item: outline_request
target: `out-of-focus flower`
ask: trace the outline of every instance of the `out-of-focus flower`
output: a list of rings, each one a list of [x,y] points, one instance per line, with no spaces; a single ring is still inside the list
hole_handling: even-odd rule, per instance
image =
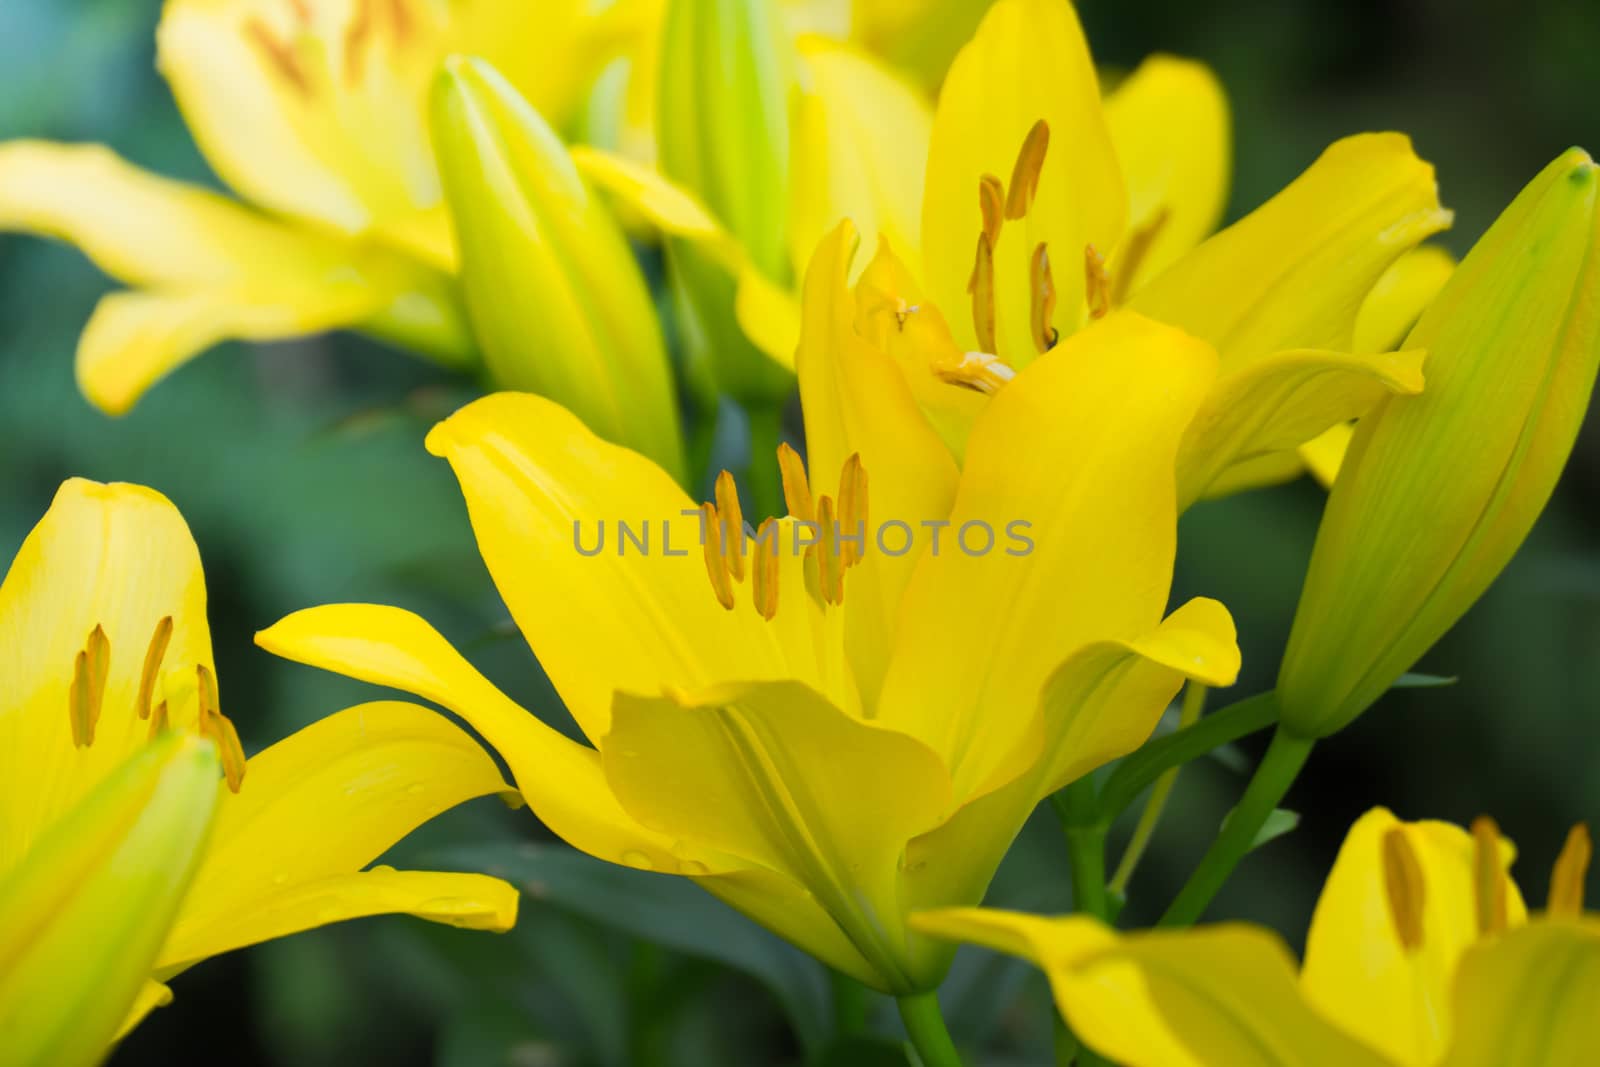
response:
[[[299,611],[257,636],[262,647],[290,658],[418,693],[462,714],[508,761],[535,813],[575,847],[613,862],[684,875],[841,971],[897,995],[932,988],[948,965],[949,947],[911,935],[904,920],[915,909],[979,900],[1009,844],[1041,797],[1143,743],[1186,676],[1230,685],[1240,665],[1231,618],[1216,601],[1194,599],[1163,620],[1171,580],[1177,512],[1172,472],[1180,435],[1214,374],[1215,354],[1202,342],[1129,314],[1065,341],[1061,357],[1025,370],[976,425],[960,472],[897,374],[857,339],[846,278],[853,242],[847,225],[824,242],[807,277],[807,318],[798,363],[812,474],[787,447],[778,451],[789,515],[746,531],[731,476],[718,478],[715,503],[698,508],[654,463],[597,439],[568,414],[536,397],[502,394],[473,403],[438,426],[427,442],[458,474],[483,556],[514,618],[590,743],[572,742],[502,695],[423,620],[398,608],[338,604]]]
[[[93,1062],[116,1031],[172,997],[164,980],[209,956],[328,923],[366,915],[400,912],[473,928],[506,929],[515,920],[515,889],[482,875],[362,869],[416,826],[469,798],[509,791],[492,760],[465,732],[423,708],[394,702],[361,705],[324,719],[249,759],[221,707],[205,614],[205,589],[197,550],[182,517],[167,499],[144,487],[71,480],[23,544],[0,587],[0,645],[6,686],[0,714],[0,960],[0,1017],[8,1052],[35,1048],[45,1062]]]
[[[427,92],[440,60],[455,51],[501,60],[521,89],[552,115],[575,106],[579,89],[607,57],[646,29],[626,3],[594,17],[579,0],[526,4],[516,0],[447,4],[426,0],[168,0],[158,32],[159,63],[201,152],[242,200],[144,173],[103,148],[18,141],[0,145],[0,228],[52,235],[78,245],[106,272],[132,288],[103,298],[80,339],[77,361],[79,384],[92,403],[111,414],[126,412],[152,383],[215,343],[228,339],[273,340],[348,326],[383,338],[451,367],[473,368],[478,358],[450,278],[455,252],[427,128]]]
[[[1591,849],[1586,829],[1574,829],[1552,875],[1547,912],[1531,919],[1508,869],[1515,853],[1486,818],[1467,831],[1443,822],[1405,823],[1377,808],[1353,825],[1317,904],[1298,981],[1292,959],[1278,936],[1256,927],[1228,924],[1177,932],[1117,934],[1090,917],[1049,918],[981,909],[962,909],[913,917],[913,926],[927,933],[981,944],[1035,961],[1050,977],[1058,1008],[1087,1045],[1129,1067],[1240,1067],[1251,1063],[1304,1067],[1559,1067],[1588,1062],[1600,1003],[1600,917],[1582,911],[1582,889]]]
[[[560,138],[504,77],[482,60],[454,57],[446,61],[433,97],[433,137],[460,246],[462,289],[490,379],[501,386],[540,393],[570,409],[600,436],[643,452],[681,479],[684,462],[671,372],[651,297],[634,256],[618,226],[578,172]]]
[[[1277,692],[1286,728],[1308,738],[1339,730],[1368,707],[1468,610],[1515,554],[1553,490],[1583,420],[1600,361],[1600,222],[1596,165],[1575,148],[1552,163],[1525,189],[1462,262],[1408,337],[1407,346],[1428,349],[1428,390],[1421,396],[1389,399],[1361,420],[1327,505],[1279,678]]]

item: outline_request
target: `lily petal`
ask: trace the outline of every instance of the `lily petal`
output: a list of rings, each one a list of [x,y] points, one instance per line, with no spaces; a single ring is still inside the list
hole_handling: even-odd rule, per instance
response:
[[[768,869],[751,867],[719,874],[695,877],[695,881],[708,892],[831,967],[869,985],[881,982],[882,978],[811,892],[792,878]]]
[[[1230,469],[1277,452],[1290,452],[1326,431],[1358,417],[1389,395],[1415,395],[1423,390],[1424,351],[1416,350],[1367,356],[1311,350],[1277,353],[1220,378],[1186,432],[1178,461],[1180,510],[1212,491],[1215,484]],[[1247,487],[1237,475],[1228,478],[1227,489],[1235,491]]]
[[[866,520],[864,558],[849,580],[852,591],[847,608],[846,635],[858,684],[870,708],[887,666],[901,599],[927,535],[923,520],[941,520],[949,514],[959,474],[953,459],[923,415],[898,365],[856,333],[857,304],[847,284],[857,236],[848,220],[836,227],[820,245],[805,278],[805,318],[797,364],[812,479],[826,486],[852,454],[859,456],[870,486],[870,512]],[[912,545],[896,557],[877,549],[875,532],[891,521],[906,524]]]
[[[258,645],[277,655],[370,682],[411,692],[461,715],[506,760],[527,803],[552,831],[585,852],[608,861],[671,871],[681,866],[673,841],[643,827],[621,809],[603,776],[598,753],[562,735],[513,702],[473,668],[440,634],[418,616],[395,607],[348,604],[317,607],[296,612],[255,637]],[[700,865],[709,869],[712,861],[701,858]]]
[[[611,733],[601,743],[606,776],[624,807],[645,824],[789,876],[810,890],[878,973],[877,987],[911,988],[896,962],[904,954],[898,891],[899,861],[907,840],[938,823],[950,800],[949,779],[937,756],[918,740],[846,715],[814,690],[794,682],[733,683],[700,693],[649,697],[618,693]]]
[[[518,889],[502,880],[482,874],[402,871],[382,867],[299,882],[250,903],[249,909],[204,921],[185,919],[174,929],[157,965],[159,973],[171,975],[205,958],[326,925],[375,915],[402,914],[466,929],[502,932],[514,926],[518,907]]]
[[[692,241],[736,273],[747,257],[737,239],[727,231],[693,193],[649,167],[620,155],[588,145],[574,145],[570,151],[571,159],[589,182],[615,196],[625,208],[638,212],[663,233]]]
[[[131,1032],[154,1010],[167,1006],[173,1001],[174,996],[170,987],[163,983],[147,979],[140,989],[133,1004],[113,1040],[119,1042]]]
[[[861,52],[824,38],[810,36],[800,39],[799,50],[805,74],[792,126],[790,243],[795,276],[802,277],[818,245],[842,218],[850,218],[870,245],[882,235],[916,259],[921,221],[923,185],[932,115],[922,95]]]
[[[291,901],[327,895],[311,886],[355,874],[424,822],[464,801],[494,793],[511,793],[492,758],[475,740],[440,714],[419,706],[396,702],[376,702],[348,708],[308,726],[250,759],[246,789],[225,797],[217,817],[214,840],[161,962],[162,967],[180,965],[264,938],[246,938],[246,928],[273,929],[285,913],[312,915]],[[317,835],[304,832],[312,824],[323,828]]]
[[[941,547],[924,552],[907,591],[879,710],[881,721],[926,740],[951,766],[958,798],[968,798],[1008,760],[1023,732],[1035,728],[1035,711],[1044,681],[1066,655],[1094,641],[1135,639],[1155,628],[1168,597],[1176,540],[1176,486],[1173,472],[1180,436],[1212,384],[1216,358],[1209,345],[1135,315],[1120,313],[1072,336],[1020,374],[993,398],[973,428],[960,487]],[[986,527],[994,537],[988,551],[973,552]]]
[[[1587,917],[1577,922],[1536,922],[1470,950],[1462,960],[1454,988],[1455,1037],[1440,1067],[1497,1067],[1504,1064],[1580,1064],[1593,1056],[1595,1019],[1600,1016],[1600,921]]]
[[[1129,306],[1144,314],[1182,328],[1212,343],[1221,354],[1225,374],[1275,352],[1298,347],[1351,351],[1355,319],[1365,297],[1388,266],[1418,243],[1449,225],[1451,214],[1439,206],[1433,168],[1415,156],[1408,138],[1398,134],[1364,134],[1340,140],[1279,194],[1181,259],[1134,294]]]
[[[1048,123],[1050,142],[1031,207],[1023,220],[1007,222],[994,249],[999,353],[1016,367],[1032,359],[1029,261],[1037,244],[1044,241],[1060,264],[1080,264],[1087,244],[1107,255],[1125,230],[1126,191],[1101,106],[1098,79],[1073,5],[1064,0],[1000,0],[988,11],[975,36],[952,63],[941,93],[930,139],[923,209],[922,240],[928,290],[950,318],[957,342],[965,350],[982,349],[971,321],[956,311],[969,305],[966,293],[981,225],[978,184],[986,173],[1008,183],[1028,131],[1041,119]],[[1072,333],[1086,317],[1084,272],[1077,269],[1056,270],[1057,304],[1054,326],[1064,335]]]
[[[1142,246],[1132,274],[1123,279],[1113,264],[1112,275],[1127,292],[1137,291],[1140,281],[1153,278],[1213,232],[1226,206],[1231,169],[1231,132],[1228,102],[1220,82],[1206,65],[1168,55],[1151,55],[1105,99],[1105,114],[1116,153],[1129,189],[1129,235],[1140,235]],[[1130,236],[1121,250],[1126,255],[1133,240]]]
[[[1444,822],[1404,823],[1381,807],[1368,812],[1351,827],[1320,896],[1309,931],[1301,984],[1307,998],[1323,1015],[1402,1065],[1435,1064],[1449,1043],[1452,1026],[1451,980],[1459,961],[1478,938],[1474,840],[1468,832]],[[1398,935],[1385,882],[1385,839],[1396,832],[1403,836],[1420,869],[1424,896],[1419,944],[1408,950]],[[1525,922],[1526,910],[1516,886],[1508,875],[1502,875],[1510,925]],[[1502,862],[1508,870],[1515,853],[1504,844]]]
[[[713,593],[701,547],[699,509],[664,471],[640,455],[602,441],[558,404],[531,395],[502,393],[474,402],[435,427],[426,440],[429,451],[450,461],[460,481],[481,553],[511,613],[565,703],[591,741],[606,734],[614,690],[656,692],[663,684],[693,689],[732,679],[810,678],[801,674],[754,610],[724,610]],[[622,521],[654,538],[645,552],[621,540]],[[597,554],[588,548],[603,522],[611,539]]]
[[[198,551],[181,514],[163,495],[144,487],[73,479],[63,483],[49,509],[21,545],[0,589],[0,677],[7,679],[7,698],[0,710],[0,812],[0,876],[20,862],[40,833],[77,803],[86,791],[148,743],[149,725],[137,712],[145,659],[163,617],[173,622],[152,695],[154,703],[167,698],[173,726],[192,727],[198,713],[191,693],[197,665],[215,673],[206,618],[206,595]],[[109,667],[92,744],[76,746],[69,713],[74,661],[97,625],[109,644]]]
[[[203,854],[217,795],[218,762],[214,746],[188,732],[172,731],[132,755],[34,843],[24,862],[0,881],[0,1015],[7,1060],[20,1064],[50,1063],[78,1067],[99,1063],[140,997],[155,959]]]
[[[1384,1060],[1323,1021],[1304,1003],[1295,987],[1293,959],[1278,937],[1262,929],[1236,924],[1120,936],[1088,917],[1050,918],[983,909],[955,909],[914,915],[912,925],[929,934],[976,943],[1033,961],[1047,972],[1058,1008],[1076,1035],[1097,1052],[1129,1067],[1389,1067]]]

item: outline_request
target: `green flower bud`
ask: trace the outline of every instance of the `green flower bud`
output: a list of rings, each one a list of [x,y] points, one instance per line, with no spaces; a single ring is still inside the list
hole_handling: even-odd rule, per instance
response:
[[[4,1062],[70,1066],[100,1063],[144,986],[202,857],[219,791],[219,765],[214,745],[193,735],[172,731],[137,751],[28,848],[19,865],[0,880],[0,1025]]]
[[[742,245],[752,264],[773,281],[787,286],[793,276],[788,243],[790,114],[797,60],[774,0],[669,0],[661,42],[657,126],[659,161],[663,174],[695,194]],[[667,242],[675,308],[690,364],[690,372],[745,401],[776,402],[791,390],[794,378],[745,339],[734,312],[736,284],[723,265],[679,239]]]
[[[1425,390],[1418,396],[1393,396],[1361,420],[1327,505],[1278,682],[1284,727],[1304,737],[1324,736],[1342,728],[1371,704],[1467,611],[1514,555],[1547,501],[1574,444],[1600,363],[1600,265],[1596,166],[1585,152],[1573,148],[1550,165],[1524,190],[1470,252],[1403,344],[1427,350]]]
[[[598,434],[644,453],[681,480],[684,466],[671,371],[646,283],[618,224],[582,178],[562,141],[504,77],[482,60],[452,56],[435,82],[431,110],[433,139],[461,251],[461,281],[470,317],[492,382],[500,387],[541,393],[570,409]]]

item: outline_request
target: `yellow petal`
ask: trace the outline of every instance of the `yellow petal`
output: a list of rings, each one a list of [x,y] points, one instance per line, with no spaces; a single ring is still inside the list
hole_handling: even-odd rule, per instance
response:
[[[216,172],[244,197],[278,212],[311,219],[352,234],[437,203],[440,195],[424,117],[425,90],[445,48],[448,25],[442,12],[429,4],[369,4],[358,0],[327,0],[301,5],[254,1],[223,5],[205,0],[173,0],[165,6],[157,37],[159,66],[196,141]]]
[[[935,754],[915,739],[846,715],[813,690],[794,682],[725,685],[702,693],[655,697],[618,694],[611,731],[601,744],[607,779],[626,809],[648,826],[785,874],[807,888],[878,972],[878,988],[905,991],[915,986],[903,968],[904,936],[898,894],[899,867],[906,840],[936,824],[950,800],[948,777]]]
[[[734,311],[741,330],[754,345],[788,370],[793,370],[796,350],[801,332],[801,309],[790,292],[774,283],[752,264],[747,263],[737,274]]]
[[[152,1011],[169,1005],[173,999],[173,993],[170,987],[163,983],[147,979],[140,989],[114,1040],[118,1042],[139,1025]]]
[[[50,508],[22,544],[0,589],[0,676],[7,680],[6,699],[0,713],[0,819],[0,876],[17,864],[38,836],[100,780],[148,743],[149,723],[139,718],[138,705],[146,653],[164,617],[173,621],[152,698],[169,700],[172,725],[189,727],[197,720],[192,692],[196,665],[214,670],[206,617],[204,581],[197,548],[181,515],[165,497],[145,487],[72,479],[63,484]],[[97,625],[110,643],[109,668],[93,744],[76,748],[69,720],[69,693],[75,658]]]
[[[0,881],[0,1031],[5,1034],[4,1058],[11,1063],[74,1066],[98,1064],[134,1006],[203,853],[217,794],[218,763],[214,746],[189,733],[171,732],[131,756],[36,841],[23,863]]]
[[[1058,1009],[1079,1038],[1092,1049],[1127,1067],[1388,1067],[1384,1060],[1323,1021],[1304,1003],[1295,987],[1293,959],[1276,935],[1258,928],[1232,924],[1120,936],[1088,917],[1047,918],[985,909],[957,909],[917,914],[912,923],[932,935],[976,943],[1033,961],[1047,972]]]
[[[810,891],[789,876],[764,868],[745,868],[724,873],[695,877],[695,881],[711,894],[827,965],[868,985],[880,982],[881,977]]]
[[[1473,839],[1459,827],[1439,822],[1402,823],[1381,807],[1366,814],[1351,827],[1319,898],[1308,936],[1302,982],[1306,997],[1325,1016],[1402,1065],[1435,1064],[1448,1043],[1452,1023],[1451,984],[1459,959],[1478,937]],[[1409,951],[1399,938],[1386,887],[1384,849],[1387,834],[1401,832],[1420,866],[1423,895],[1420,947]],[[1518,926],[1527,914],[1516,885],[1505,875],[1509,922]],[[1509,868],[1514,852],[1506,845],[1502,863]]]
[[[1454,987],[1454,1014],[1457,1022],[1456,1035],[1440,1067],[1500,1067],[1507,1064],[1582,1064],[1592,1059],[1595,1046],[1595,1022],[1600,1016],[1600,922],[1589,916],[1579,922],[1538,922],[1473,948],[1463,958]]]
[[[480,550],[516,622],[576,720],[592,740],[606,733],[613,691],[657,692],[664,684],[692,689],[733,679],[812,678],[801,672],[755,611],[723,609],[709,584],[701,545],[699,509],[664,471],[639,455],[601,441],[564,409],[542,398],[505,392],[470,404],[434,429],[426,442],[430,451],[449,460],[461,483]],[[619,536],[624,521],[636,538],[648,526],[648,551]],[[605,545],[594,552],[603,525]]]
[[[160,961],[162,967],[180,965],[252,942],[242,939],[241,924],[259,913],[279,910],[277,899],[301,893],[306,885],[357,873],[421,824],[468,799],[509,790],[492,758],[477,742],[443,716],[415,705],[385,701],[346,709],[310,725],[253,757],[248,763],[247,788],[224,798],[205,865],[197,876],[176,930]],[[307,826],[321,826],[319,832],[307,835]]]
[[[738,241],[723,227],[694,194],[648,167],[628,158],[587,145],[577,145],[570,150],[573,161],[590,182],[612,194],[625,206],[641,214],[664,233],[693,241],[736,273],[746,257]]]
[[[1237,369],[1275,352],[1299,347],[1350,351],[1356,316],[1364,298],[1389,265],[1423,239],[1449,225],[1450,213],[1439,206],[1433,168],[1416,157],[1407,138],[1397,134],[1363,134],[1334,143],[1310,168],[1271,200],[1195,249],[1134,294],[1130,306],[1147,315],[1182,328],[1212,343],[1221,354],[1224,372]]]
[[[1380,352],[1400,347],[1408,333],[1451,276],[1456,262],[1446,250],[1430,245],[1417,248],[1396,260],[1381,276],[1363,301],[1354,328],[1353,351],[1360,353]]]
[[[576,848],[612,862],[676,872],[681,865],[672,840],[645,828],[622,810],[604,779],[598,753],[562,735],[510,700],[470,665],[424,620],[399,608],[352,604],[305,608],[256,635],[256,642],[269,652],[376,684],[411,692],[461,715],[506,760],[525,800],[542,821]],[[700,866],[710,869],[712,861],[700,858]]]
[[[853,228],[847,221],[835,228],[821,244],[806,276],[804,302],[806,316],[797,363],[812,479],[828,486],[851,455],[858,455],[868,477],[870,504],[865,531],[865,559],[849,576],[846,634],[858,683],[869,706],[873,702],[887,663],[902,596],[927,534],[923,520],[943,520],[949,513],[959,475],[955,463],[922,414],[899,366],[856,333],[857,303],[846,282],[857,241]],[[910,547],[895,557],[878,549],[876,532],[891,522],[906,524]]]
[[[1124,258],[1112,266],[1116,284],[1128,293],[1136,290],[1141,280],[1151,279],[1210,235],[1222,217],[1228,196],[1232,147],[1228,101],[1220,82],[1205,64],[1157,54],[1145,61],[1105,99],[1105,116],[1128,189],[1128,233],[1121,249],[1125,257],[1134,243],[1140,244],[1135,264]],[[1129,276],[1119,277],[1118,266],[1134,270]]]
[[[1342,465],[1354,433],[1354,424],[1348,423],[1328,428],[1324,433],[1300,446],[1298,456],[1305,467],[1326,489],[1332,486]]]
[[[1310,350],[1277,353],[1221,377],[1186,431],[1178,463],[1180,509],[1204,495],[1217,495],[1212,487],[1230,468],[1279,452],[1289,452],[1327,431],[1361,415],[1389,395],[1414,395],[1422,391],[1425,352],[1418,350],[1365,356]],[[1236,476],[1226,486],[1232,491],[1243,487]]]
[[[931,135],[923,209],[922,242],[929,293],[949,318],[958,344],[965,350],[982,348],[964,310],[980,225],[977,190],[985,173],[1007,182],[1029,129],[1041,119],[1048,123],[1050,140],[1033,203],[1024,220],[1006,223],[995,250],[999,353],[1016,367],[1033,358],[1028,261],[1038,243],[1045,242],[1058,263],[1079,264],[1089,243],[1107,255],[1125,230],[1126,192],[1101,107],[1097,76],[1073,6],[1064,0],[1001,0],[988,11],[976,35],[952,64],[940,97]],[[1059,296],[1054,325],[1064,336],[1077,328],[1086,315],[1083,271],[1065,268],[1055,273]]]
[[[168,975],[210,956],[338,922],[377,915],[402,914],[466,929],[502,932],[515,925],[519,891],[502,880],[480,874],[404,871],[381,867],[368,871],[347,873],[297,882],[249,903],[249,908],[205,922],[181,920],[162,952],[158,967]]]
[[[1173,471],[1180,435],[1212,383],[1216,356],[1206,344],[1134,315],[1119,314],[1069,338],[1022,373],[991,400],[973,430],[958,495],[940,546],[924,552],[907,591],[879,713],[883,721],[925,740],[950,763],[960,799],[987,780],[1032,724],[1042,685],[1063,657],[1094,641],[1135,639],[1155,628],[1166,604],[1175,549],[1177,511]],[[995,539],[989,551],[981,551],[986,529]]]
[[[796,106],[793,135],[789,237],[795,277],[802,276],[818,244],[844,218],[850,218],[871,248],[881,235],[918,261],[924,174],[932,116],[922,95],[862,53],[816,36],[799,41],[805,78]]]

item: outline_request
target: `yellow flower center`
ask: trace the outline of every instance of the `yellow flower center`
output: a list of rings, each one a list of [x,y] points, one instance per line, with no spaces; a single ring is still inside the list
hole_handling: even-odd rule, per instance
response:
[[[96,624],[75,658],[69,693],[69,722],[74,745],[81,749],[93,745],[101,714],[112,655],[111,641],[102,625]],[[221,713],[214,676],[204,664],[194,664],[197,707],[195,731],[215,742],[228,786],[235,794],[241,789],[246,762],[237,732],[231,721]],[[135,709],[139,719],[150,721],[149,736],[152,740],[171,725],[166,698],[152,706],[165,654],[173,632],[173,619],[169,615],[160,620],[148,643],[141,670]]]
[[[744,520],[732,474],[725,470],[717,478],[714,489],[715,501],[701,504],[704,555],[711,586],[721,606],[732,611],[736,604],[735,585],[750,577],[753,607],[768,622],[778,613],[780,552],[804,550],[806,591],[821,605],[843,604],[845,572],[863,559],[866,536],[868,500],[867,475],[856,452],[843,463],[837,497],[813,497],[802,459],[788,444],[780,444],[777,454],[787,512],[812,534],[802,546],[797,529],[791,546],[781,545],[778,521],[768,516],[752,534]]]
[[[314,23],[314,13],[306,0],[284,0],[288,24],[277,30],[260,16],[251,16],[243,25],[244,36],[259,50],[271,70],[305,99],[316,97],[320,85],[330,83],[336,62],[346,87],[355,87],[362,81],[368,57],[382,33],[387,33],[398,51],[416,35],[417,22],[405,0],[356,0],[353,14],[336,45]]]

